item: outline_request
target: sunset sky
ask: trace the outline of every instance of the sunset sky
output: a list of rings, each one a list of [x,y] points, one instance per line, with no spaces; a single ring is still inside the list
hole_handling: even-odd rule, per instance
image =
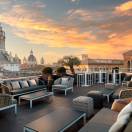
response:
[[[46,63],[51,63],[56,61],[63,56],[68,55],[74,55],[78,56],[82,54],[88,54],[90,58],[111,58],[122,59],[122,53],[128,50],[132,49],[132,0],[0,0],[0,21],[6,33],[6,50],[10,52],[10,50],[14,56],[15,52],[22,60],[25,55],[27,57],[31,49],[33,49],[34,53],[37,58],[38,62],[43,55]]]

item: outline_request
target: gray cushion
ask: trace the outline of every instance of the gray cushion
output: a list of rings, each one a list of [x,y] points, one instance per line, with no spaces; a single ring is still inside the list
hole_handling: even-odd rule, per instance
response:
[[[68,81],[69,78],[63,77],[61,79],[61,84],[63,85],[67,85]]]
[[[130,117],[130,114],[126,114],[122,116],[118,119],[117,120],[111,127],[109,130],[109,132],[119,132],[123,131],[123,129],[128,122]]]
[[[79,132],[108,132],[109,129],[113,124],[116,120],[118,113],[119,112],[115,112],[109,109],[105,108],[102,109],[89,121],[88,122],[82,129],[81,128]]]
[[[74,103],[77,104],[89,104],[89,102],[93,102],[93,99],[90,97],[82,96],[80,96],[74,99],[73,100]]]
[[[29,85],[27,81],[25,80],[21,81],[20,80],[20,84],[22,88],[26,88],[30,86]]]
[[[33,92],[34,90],[38,90],[47,89],[43,86],[41,85],[39,86],[31,86],[33,87],[19,89],[13,90],[11,92],[12,95],[19,94],[24,94],[26,92]]]
[[[37,84],[35,80],[36,79],[30,79],[32,80],[28,80],[30,86],[36,86]]]
[[[67,88],[67,85],[63,85],[59,84],[61,85],[57,84],[59,85],[53,85],[52,88],[65,89]]]
[[[19,82],[17,81],[13,81],[12,83],[11,81],[12,88],[15,89],[20,89],[21,88]]]
[[[132,118],[127,125],[124,131],[125,132],[132,132]]]

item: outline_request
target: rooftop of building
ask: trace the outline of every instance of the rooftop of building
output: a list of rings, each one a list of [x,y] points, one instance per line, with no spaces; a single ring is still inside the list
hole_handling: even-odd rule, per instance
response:
[[[111,64],[115,65],[113,64],[117,65],[115,64],[119,65],[123,65],[123,60],[117,59],[92,59],[90,58],[87,60],[82,61],[82,64],[97,64],[95,65],[102,64],[106,64],[113,65]]]

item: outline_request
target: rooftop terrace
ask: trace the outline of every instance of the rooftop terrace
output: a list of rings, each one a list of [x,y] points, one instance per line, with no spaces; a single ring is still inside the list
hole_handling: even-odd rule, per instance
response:
[[[81,95],[86,95],[87,92],[91,90],[95,90],[100,89],[102,88],[99,86],[92,86],[88,87],[82,87],[80,88],[74,87],[74,93],[70,93],[70,91],[67,96],[64,96],[64,94],[55,94],[53,101],[50,103],[48,103],[42,99],[43,100],[37,101],[36,101],[32,104],[35,106],[31,109],[29,109],[29,103],[24,101],[23,101],[21,105],[18,105],[18,113],[15,117],[13,110],[12,111],[8,110],[2,111],[0,113],[0,131],[3,132],[22,132],[23,130],[24,125],[45,115],[53,111],[59,107],[68,107],[72,108],[73,107],[72,102],[73,98],[74,98]],[[77,132],[79,128],[75,127],[73,127],[75,128],[71,130]],[[105,104],[106,108],[108,105],[108,107],[111,105]],[[72,131],[70,130],[69,130],[70,132]]]

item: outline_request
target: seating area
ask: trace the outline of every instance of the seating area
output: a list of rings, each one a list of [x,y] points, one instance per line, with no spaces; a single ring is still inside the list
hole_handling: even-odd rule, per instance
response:
[[[40,125],[35,123],[42,119],[44,122],[51,117],[52,113],[54,113],[51,120],[47,122],[48,126],[42,124],[41,126],[43,130],[49,129],[54,123],[55,117],[57,120],[55,129],[58,131],[59,127],[65,128],[69,132],[78,132],[76,131],[83,132],[117,132],[113,129],[123,129],[123,132],[131,132],[131,120],[130,115],[132,112],[132,107],[131,103],[132,99],[132,91],[131,87],[121,86],[113,86],[112,88],[108,88],[99,84],[87,87],[79,87],[73,86],[74,79],[72,77],[64,78],[60,78],[55,81],[52,87],[54,92],[46,92],[45,88],[46,89],[45,85],[39,85],[36,79],[21,80],[4,82],[4,85],[1,85],[1,87],[5,87],[5,91],[2,93],[6,92],[9,94],[2,94],[0,99],[0,124],[4,124],[1,127],[2,132],[9,132],[7,131],[13,132],[17,130],[18,132],[22,132],[23,130],[27,132],[29,131],[26,126],[33,128],[37,131]],[[74,110],[73,112],[67,113],[65,120],[62,120],[58,115],[58,119],[56,112],[61,108],[70,110]],[[128,111],[124,120],[121,117],[122,123],[118,122],[118,117],[121,112],[125,107],[125,106],[129,107],[124,111]],[[47,100],[50,95],[55,99],[49,103],[45,102],[45,97]],[[17,116],[12,115],[13,112],[7,112],[13,107]],[[18,99],[21,99],[21,103],[17,103],[18,100],[12,99],[18,95]],[[6,126],[6,121],[10,122],[8,128]],[[83,118],[84,124],[80,123]],[[29,125],[33,123],[36,127]],[[33,100],[34,107],[32,108],[32,103]],[[69,125],[65,126],[67,123],[71,123]],[[122,125],[122,127],[118,128],[116,127]],[[24,100],[29,100],[29,103],[26,101]],[[116,92],[116,98],[114,97]],[[62,114],[63,116],[63,112],[61,109]],[[71,119],[72,123],[69,122]],[[8,92],[6,91],[8,87]],[[29,109],[29,104],[31,109]],[[16,92],[13,91],[16,90]],[[58,91],[63,91],[61,92]],[[85,122],[86,119],[86,124]]]
[[[8,80],[4,81],[1,87],[2,91],[1,89],[2,93],[6,93],[12,96],[13,97],[19,96],[22,95],[29,93],[30,93],[42,90],[46,90],[46,88],[45,84],[40,83],[38,79],[37,78],[33,78],[27,79],[28,78],[24,79],[19,79],[15,80],[17,79],[12,80]]]

